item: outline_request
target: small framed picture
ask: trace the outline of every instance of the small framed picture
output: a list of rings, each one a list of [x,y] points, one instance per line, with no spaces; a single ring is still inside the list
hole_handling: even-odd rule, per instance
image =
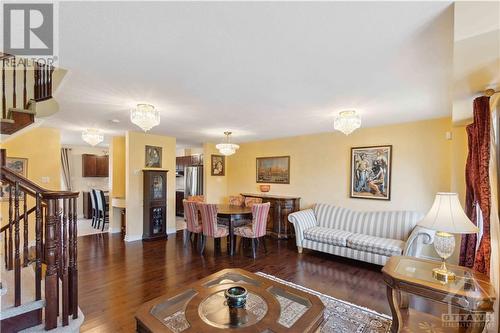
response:
[[[351,169],[350,192],[350,197],[355,198],[384,200],[390,200],[391,194],[392,157],[392,145],[382,146],[360,147],[351,148]]]
[[[6,166],[13,171],[21,175],[27,179],[27,167],[28,158],[22,158],[6,157]],[[8,184],[2,184],[0,187],[0,201],[8,201],[9,197],[10,185]],[[20,190],[18,194],[20,200],[24,200],[24,193]]]
[[[150,168],[161,168],[162,166],[162,147],[152,146],[145,145],[145,167]]]
[[[214,176],[225,176],[225,156],[223,155],[211,155],[211,175]]]

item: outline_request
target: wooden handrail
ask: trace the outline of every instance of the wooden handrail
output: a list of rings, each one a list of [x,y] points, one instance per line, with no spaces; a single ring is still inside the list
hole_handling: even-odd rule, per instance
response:
[[[6,149],[0,149],[0,181],[10,184],[8,224],[0,228],[0,232],[5,234],[5,260],[8,270],[14,270],[14,306],[21,306],[21,288],[23,288],[21,281],[21,265],[25,267],[31,262],[35,262],[35,300],[41,300],[42,281],[44,281],[44,324],[46,331],[58,327],[58,318],[61,318],[62,326],[67,326],[71,315],[75,320],[78,316],[78,282],[77,241],[77,222],[76,203],[79,193],[68,191],[55,191],[45,189],[10,169],[6,165]],[[35,226],[36,243],[34,260],[28,258],[29,253],[28,244],[28,216],[34,212],[36,213]],[[27,209],[27,195],[33,196],[36,200],[35,208]],[[42,261],[46,266],[45,273],[42,272]],[[21,237],[23,237],[23,245],[21,250]],[[25,201],[20,205],[21,200]]]
[[[20,221],[24,220],[25,216],[29,216],[32,213],[36,211],[36,206],[33,207],[27,211],[26,210],[26,214],[23,214],[21,217],[20,215],[19,221]],[[9,223],[7,224],[1,228],[0,229],[0,233],[3,232],[8,229],[9,225]],[[12,223],[13,224],[17,221],[13,220]]]
[[[12,183],[18,182],[23,191],[28,191],[33,197],[35,193],[40,193],[42,199],[54,199],[75,198],[79,196],[79,192],[64,191],[60,191],[48,190],[41,187],[35,183],[27,179],[5,166],[1,166],[1,176],[0,180],[5,181]]]

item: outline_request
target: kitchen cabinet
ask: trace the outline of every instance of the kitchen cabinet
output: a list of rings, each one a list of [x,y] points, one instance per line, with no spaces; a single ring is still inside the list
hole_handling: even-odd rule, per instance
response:
[[[82,154],[82,177],[109,177],[109,156],[105,155],[101,156],[90,154]]]

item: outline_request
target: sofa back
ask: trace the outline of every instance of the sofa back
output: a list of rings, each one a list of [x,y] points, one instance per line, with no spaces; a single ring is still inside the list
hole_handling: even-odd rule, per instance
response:
[[[417,222],[423,218],[423,214],[412,211],[378,211],[372,212],[356,211],[327,204],[316,204],[313,209],[319,226],[335,229],[343,230],[351,232],[379,237],[395,239],[406,241]]]

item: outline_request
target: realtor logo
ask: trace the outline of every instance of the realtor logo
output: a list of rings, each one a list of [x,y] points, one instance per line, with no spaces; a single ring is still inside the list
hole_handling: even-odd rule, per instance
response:
[[[3,52],[15,55],[50,56],[54,54],[54,17],[53,4],[41,3],[17,4],[19,3],[3,3]]]

